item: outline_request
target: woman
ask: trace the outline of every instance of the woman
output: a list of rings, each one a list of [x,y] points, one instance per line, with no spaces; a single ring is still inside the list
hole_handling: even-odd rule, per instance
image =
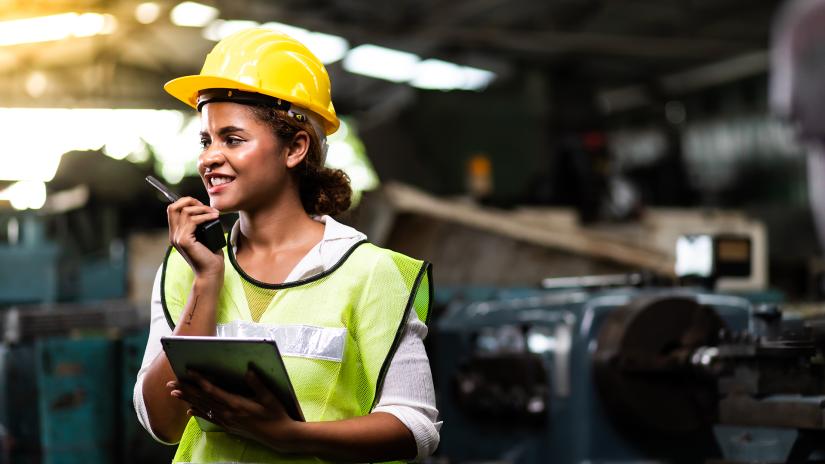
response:
[[[179,443],[175,462],[245,462],[388,461],[426,457],[437,445],[439,428],[429,365],[422,345],[431,296],[429,264],[366,243],[364,235],[329,218],[349,208],[349,183],[342,171],[323,168],[327,138],[339,125],[330,97],[329,79],[323,65],[304,46],[284,34],[256,28],[223,38],[208,56],[200,74],[171,80],[164,89],[201,112],[203,149],[197,165],[210,198],[210,207],[186,196],[168,207],[171,248],[156,278],[150,336],[133,399],[141,423],[159,442]],[[246,377],[255,397],[244,397],[227,393],[194,372],[190,383],[177,381],[160,346],[159,337],[169,334],[211,336],[268,336],[277,341],[307,422],[293,421],[252,371]],[[239,219],[228,234],[227,249],[213,253],[194,239],[195,226],[228,211],[239,211]],[[203,432],[193,415],[220,425],[224,432]]]

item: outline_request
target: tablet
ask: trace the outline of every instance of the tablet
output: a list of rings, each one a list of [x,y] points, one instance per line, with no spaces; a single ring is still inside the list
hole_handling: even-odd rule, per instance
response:
[[[185,379],[187,369],[195,370],[219,387],[229,392],[245,396],[253,396],[253,392],[244,379],[249,367],[257,372],[263,382],[281,402],[289,416],[295,420],[305,421],[275,340],[259,338],[233,338],[194,336],[166,336],[161,338],[162,345],[174,372],[178,379]],[[195,417],[203,431],[221,431],[220,427],[204,419]]]

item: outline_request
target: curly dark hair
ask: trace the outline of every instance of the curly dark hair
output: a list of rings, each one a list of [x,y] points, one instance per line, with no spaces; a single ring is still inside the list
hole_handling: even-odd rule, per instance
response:
[[[277,138],[283,143],[290,143],[299,131],[306,131],[310,138],[310,144],[307,155],[299,166],[292,170],[298,181],[301,202],[306,212],[311,215],[327,215],[336,216],[350,208],[352,192],[349,178],[346,173],[339,169],[331,169],[322,165],[323,150],[319,137],[308,120],[300,121],[283,110],[262,106],[249,106],[254,116],[269,126]]]

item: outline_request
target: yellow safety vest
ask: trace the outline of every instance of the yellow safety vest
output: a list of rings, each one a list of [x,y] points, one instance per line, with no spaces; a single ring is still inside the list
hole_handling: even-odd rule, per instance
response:
[[[427,323],[432,299],[431,264],[364,242],[359,242],[330,270],[303,280],[279,285],[270,285],[255,281],[239,268],[230,245],[224,252],[226,262],[223,287],[219,295],[216,321],[219,336],[265,336],[276,339],[306,421],[329,421],[367,415],[375,405],[383,380],[400,339],[410,310],[414,310],[421,321]],[[258,443],[225,432],[204,432],[192,418],[186,426],[173,462],[322,462],[315,458],[282,455]],[[172,329],[179,319],[189,294],[194,276],[188,264],[178,252],[170,247],[162,269],[161,298],[168,323]],[[246,300],[241,278],[277,292],[258,322],[253,322]]]

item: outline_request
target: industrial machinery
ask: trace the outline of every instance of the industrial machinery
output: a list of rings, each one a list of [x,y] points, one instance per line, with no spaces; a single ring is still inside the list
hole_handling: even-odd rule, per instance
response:
[[[0,463],[137,462],[161,462],[170,460],[170,449],[153,441],[138,423],[132,405],[132,390],[148,336],[147,324],[134,304],[126,300],[126,252],[122,242],[93,220],[91,213],[78,211],[78,221],[102,232],[90,235],[89,241],[101,240],[85,247],[66,245],[77,242],[70,234],[48,234],[53,222],[70,221],[68,217],[51,217],[24,212],[13,216],[0,216],[0,226],[6,226],[6,236],[0,236],[0,392]]]
[[[706,285],[689,287],[648,285],[642,277],[591,279],[577,288],[536,290],[531,294],[503,295],[479,301],[455,301],[448,308],[435,329],[433,365],[444,426],[440,452],[452,462],[577,463],[583,462],[788,463],[815,462],[825,443],[825,324],[785,317],[771,294],[732,295],[716,293],[706,287],[719,276],[746,272],[742,262],[747,245],[737,237],[717,237],[701,248],[711,254],[697,257],[697,247],[690,251],[694,265],[686,267],[690,282]]]

